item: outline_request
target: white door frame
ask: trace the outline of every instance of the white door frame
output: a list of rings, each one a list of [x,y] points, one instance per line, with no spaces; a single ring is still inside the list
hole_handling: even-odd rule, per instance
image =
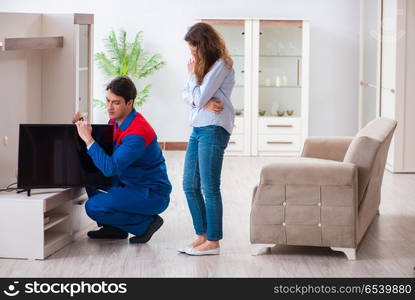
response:
[[[371,85],[373,84],[365,81],[364,74],[364,62],[363,64],[364,56],[364,16],[363,12],[365,8],[365,0],[360,0],[360,24],[359,57],[359,88],[358,111],[358,127],[360,130],[363,126],[363,91],[367,84]],[[381,72],[382,40],[381,42],[382,30],[382,0],[378,0],[378,17],[377,28],[376,32],[378,37],[377,42],[377,75],[375,85],[374,87],[370,86],[369,87],[376,88],[376,117],[380,117],[380,109],[381,87]]]

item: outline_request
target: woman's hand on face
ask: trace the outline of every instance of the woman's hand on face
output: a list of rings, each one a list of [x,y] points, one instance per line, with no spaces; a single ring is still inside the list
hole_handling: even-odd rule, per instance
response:
[[[187,64],[188,71],[190,74],[194,74],[194,71],[195,61],[193,57],[191,58],[190,58]]]
[[[212,98],[204,105],[204,109],[216,114],[217,114],[221,113],[224,108],[224,106],[220,101],[220,100],[216,98]]]
[[[91,144],[94,141],[92,137],[92,126],[85,121],[78,121],[74,124],[77,126],[77,130],[79,135],[84,142],[85,142],[87,146]]]

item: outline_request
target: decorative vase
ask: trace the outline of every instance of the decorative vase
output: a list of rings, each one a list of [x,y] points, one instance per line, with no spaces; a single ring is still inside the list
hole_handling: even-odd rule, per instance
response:
[[[274,113],[278,110],[279,110],[280,106],[278,102],[278,100],[273,100],[272,103],[271,108],[271,112]]]
[[[280,110],[277,111],[277,116],[281,117],[284,116],[285,112],[286,111]]]

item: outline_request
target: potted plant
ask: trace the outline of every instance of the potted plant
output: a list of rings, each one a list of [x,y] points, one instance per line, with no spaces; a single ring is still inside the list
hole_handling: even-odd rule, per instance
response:
[[[108,80],[110,80],[117,76],[129,76],[134,82],[137,88],[137,97],[134,103],[134,108],[139,108],[148,98],[151,86],[151,84],[146,85],[140,89],[140,80],[152,74],[157,70],[161,68],[165,63],[161,58],[161,54],[150,54],[143,49],[142,44],[142,31],[138,32],[132,42],[127,41],[127,34],[125,30],[120,29],[118,37],[113,29],[105,40],[105,48],[106,52],[100,52],[95,54],[95,60],[99,68]],[[94,106],[99,108],[106,109],[106,102],[98,99],[94,99]]]

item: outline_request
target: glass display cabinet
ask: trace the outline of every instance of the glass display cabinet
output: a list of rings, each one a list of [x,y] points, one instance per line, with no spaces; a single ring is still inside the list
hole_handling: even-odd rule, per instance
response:
[[[250,129],[251,99],[252,63],[251,65],[252,39],[251,20],[225,19],[227,20],[217,19],[203,19],[202,21],[211,24],[222,36],[233,60],[235,73],[235,85],[232,94],[231,100],[235,110],[235,126],[227,148],[227,153],[243,155],[250,155],[250,149],[251,133]]]
[[[77,28],[78,40],[77,58],[78,62],[77,65],[77,79],[78,85],[77,94],[78,104],[77,111],[78,111],[84,114],[88,114],[88,119],[91,120],[91,114],[92,110],[91,103],[92,95],[91,86],[91,79],[92,75],[91,70],[91,60],[92,56],[91,49],[91,24],[79,24]]]
[[[277,155],[290,156],[298,155],[308,134],[308,90],[309,38],[309,22],[304,20],[222,19],[199,19],[212,25],[223,37],[234,62],[235,76],[236,81],[231,100],[235,108],[235,127],[228,146],[226,153],[234,155]]]
[[[252,53],[253,69],[252,112],[252,134],[251,155],[273,155],[294,156],[299,154],[305,138],[308,134],[308,45],[309,27],[307,21],[297,20],[253,20],[253,49]]]

